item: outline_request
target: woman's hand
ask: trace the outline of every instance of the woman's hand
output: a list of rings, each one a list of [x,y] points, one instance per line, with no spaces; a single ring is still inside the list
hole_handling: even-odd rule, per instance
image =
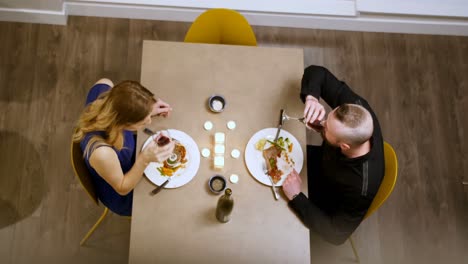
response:
[[[172,109],[169,104],[158,98],[153,106],[153,109],[151,115],[154,116],[158,116],[160,115],[164,117],[170,116],[169,115],[172,110]]]
[[[174,141],[172,141],[166,145],[161,147],[157,145],[155,141],[152,140],[148,145],[142,152],[141,154],[143,157],[146,163],[153,162],[163,163],[173,152],[175,145]]]
[[[312,123],[317,120],[322,120],[324,117],[326,112],[324,106],[321,104],[319,102],[316,98],[310,95],[309,94],[306,98],[304,111],[305,123]]]

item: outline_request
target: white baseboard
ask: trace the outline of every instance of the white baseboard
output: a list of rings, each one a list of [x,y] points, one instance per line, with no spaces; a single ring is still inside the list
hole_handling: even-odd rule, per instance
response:
[[[66,3],[66,6],[68,15],[84,16],[105,17],[122,18],[137,19],[158,20],[171,21],[192,22],[200,14],[204,11],[203,9],[183,8],[158,7],[150,6],[119,5],[111,4],[101,4],[72,2],[74,3]]]
[[[468,21],[450,21],[439,19],[397,17],[387,16],[379,16],[363,14],[355,18],[330,17],[318,16],[297,16],[256,13],[243,13],[251,25],[299,28],[307,28],[350,31],[373,32],[399,33],[414,34],[447,35],[468,36]]]
[[[449,19],[413,17],[381,16],[362,13],[357,17],[350,17],[286,14],[261,12],[240,12],[244,15],[251,25],[302,28],[308,28],[353,31],[378,32],[445,35],[455,35],[468,36],[468,20],[453,20]],[[67,7],[67,11],[69,15],[108,17],[157,20],[192,22],[199,15],[206,9],[184,8],[177,8],[146,6],[84,3],[80,2],[66,3]]]
[[[468,18],[451,18],[408,16],[395,16],[384,14],[358,13],[355,17],[349,16],[338,16],[303,14],[289,14],[269,12],[241,11],[251,25],[283,27],[357,31],[399,33],[445,35],[453,35],[468,36]],[[0,20],[36,23],[58,24],[62,25],[66,24],[67,15],[123,18],[191,22],[206,9],[200,8],[190,8],[159,6],[111,4],[94,3],[87,1],[64,2],[63,11],[52,11],[17,9],[0,8]]]
[[[60,11],[30,9],[4,8],[0,7],[0,21],[7,21],[18,22],[33,23],[48,24],[67,25],[67,18],[66,9],[64,8]]]
[[[410,0],[356,0],[356,8],[361,12],[372,13],[400,15],[423,16],[455,17],[466,18],[468,15],[468,1],[464,0]]]

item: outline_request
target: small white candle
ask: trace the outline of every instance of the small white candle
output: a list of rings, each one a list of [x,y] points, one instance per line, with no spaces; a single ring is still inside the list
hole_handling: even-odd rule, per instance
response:
[[[236,128],[236,124],[235,121],[231,121],[233,120],[227,122],[227,128],[231,130],[235,129]]]
[[[234,158],[236,158],[236,159],[240,157],[240,151],[237,149],[233,149],[231,152],[231,156]]]
[[[215,136],[215,143],[217,143],[224,144],[225,142],[225,134],[221,132],[216,132],[214,138]]]
[[[232,174],[230,177],[230,181],[235,184],[238,182],[239,178],[240,177],[236,174]]]
[[[222,144],[216,144],[214,150],[215,154],[224,154],[225,152],[225,146]]]
[[[214,159],[214,167],[217,168],[223,168],[224,166],[224,157],[222,156],[216,156]]]
[[[209,149],[207,148],[203,148],[201,152],[202,156],[206,158],[210,156],[210,154],[211,154]]]
[[[205,131],[206,130],[211,130],[213,127],[213,123],[209,121],[206,121],[204,124]]]

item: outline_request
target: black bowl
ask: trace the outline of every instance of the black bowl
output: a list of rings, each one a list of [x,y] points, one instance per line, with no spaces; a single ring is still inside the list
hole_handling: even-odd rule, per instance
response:
[[[220,95],[212,95],[208,100],[208,105],[209,109],[213,112],[218,113],[222,112],[225,108],[226,104],[226,101],[224,97]],[[222,108],[219,108],[219,104],[220,104],[220,107]],[[217,105],[218,107],[216,107]]]
[[[222,192],[226,189],[227,185],[227,181],[226,180],[223,176],[219,175],[215,175],[211,177],[208,182],[209,189],[214,193],[218,194]]]

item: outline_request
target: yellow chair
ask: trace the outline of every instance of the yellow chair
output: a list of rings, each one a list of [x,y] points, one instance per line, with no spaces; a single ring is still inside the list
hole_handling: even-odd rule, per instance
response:
[[[83,153],[80,147],[80,143],[74,142],[72,140],[71,147],[71,161],[74,172],[79,181],[85,190],[96,205],[100,205],[98,200],[96,191],[90,174],[85,162],[83,158]],[[109,211],[108,207],[104,207],[104,211],[98,220],[81,241],[79,246],[82,246],[88,239],[105,218]]]
[[[228,9],[212,9],[204,12],[194,21],[186,35],[184,42],[198,43],[221,44],[239,45],[256,46],[257,44],[255,35],[251,27],[246,19],[241,14],[236,11]]]
[[[365,219],[369,217],[372,214],[383,204],[393,191],[397,178],[398,165],[396,153],[395,152],[391,145],[384,141],[384,150],[385,168],[385,172],[383,180],[380,187],[369,208],[364,218]],[[355,247],[355,246],[351,236],[349,239],[354,253],[356,258],[357,262],[360,262],[359,256]]]

